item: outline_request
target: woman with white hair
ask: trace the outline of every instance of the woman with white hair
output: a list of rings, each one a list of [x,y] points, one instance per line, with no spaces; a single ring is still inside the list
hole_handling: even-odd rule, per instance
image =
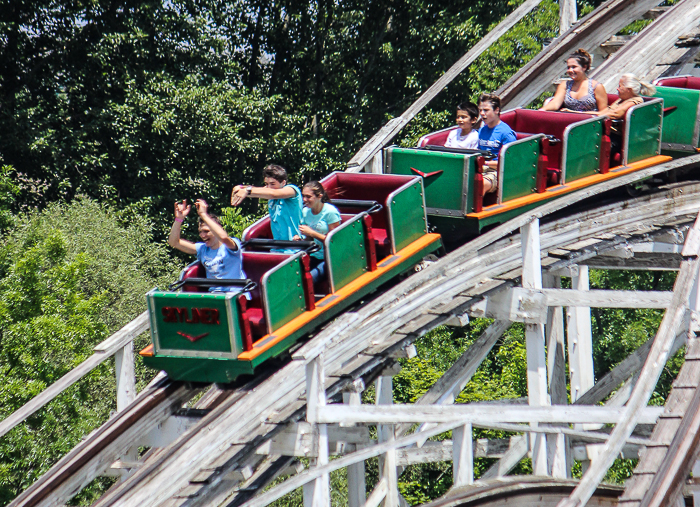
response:
[[[620,98],[603,110],[593,113],[602,116],[606,116],[612,119],[623,119],[629,107],[640,104],[644,101],[640,95],[653,95],[656,91],[655,86],[647,82],[642,81],[633,74],[628,73],[622,75],[618,83],[617,93]]]

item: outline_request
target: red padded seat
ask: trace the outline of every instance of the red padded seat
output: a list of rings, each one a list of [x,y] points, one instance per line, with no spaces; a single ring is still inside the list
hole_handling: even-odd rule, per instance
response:
[[[377,259],[382,259],[389,256],[391,253],[391,245],[386,229],[379,229],[373,227],[372,230],[374,237],[375,247],[377,254]]]
[[[246,313],[251,325],[251,329],[254,339],[258,339],[267,334],[266,324],[264,314],[262,307],[261,286],[261,282],[262,278],[265,273],[290,257],[291,256],[285,254],[250,252],[243,251],[243,268],[248,278],[256,283],[257,287],[251,291],[251,299],[248,303]]]
[[[656,81],[656,85],[669,87],[691,89],[700,90],[700,77],[688,76],[683,76],[681,77],[676,77],[666,78],[660,79]]]
[[[389,222],[388,218],[387,199],[389,195],[403,185],[413,181],[414,176],[404,176],[394,175],[390,176],[379,174],[360,174],[340,172],[336,172],[323,179],[322,183],[331,199],[369,200],[381,203],[384,209],[371,214],[372,220],[372,228],[377,249],[377,261],[390,254],[390,243],[387,235]]]
[[[444,146],[451,131],[456,129],[460,127],[453,126],[439,131],[428,134],[420,138],[418,143],[418,147],[433,146]]]
[[[195,262],[186,267],[182,276],[182,279],[195,278],[206,278],[206,271],[203,265],[199,262]],[[182,288],[183,292],[207,292],[209,289],[202,287],[185,286]]]
[[[252,225],[245,231],[242,240],[247,240],[255,238],[262,239],[273,239],[271,229],[269,216],[266,217]]]
[[[585,114],[550,111],[544,111],[525,109],[515,109],[501,114],[501,120],[508,124],[515,132],[519,139],[535,134],[543,134],[552,136],[563,141],[565,128],[572,124],[594,116]],[[547,161],[548,185],[558,184],[560,178],[562,163],[562,153],[563,143],[556,143],[548,146],[546,155]],[[518,133],[522,134],[521,138]]]
[[[258,307],[250,307],[246,309],[246,314],[251,327],[251,332],[253,333],[254,339],[258,339],[267,334],[267,330],[264,315],[262,308]]]

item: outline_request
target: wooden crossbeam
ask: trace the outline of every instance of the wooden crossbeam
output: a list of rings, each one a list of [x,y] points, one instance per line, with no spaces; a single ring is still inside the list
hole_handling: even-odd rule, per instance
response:
[[[619,422],[625,413],[625,408],[611,407],[562,405],[549,407],[535,406],[495,406],[488,404],[428,405],[395,405],[377,406],[363,405],[352,407],[336,404],[318,408],[318,422],[347,424],[370,423],[415,423],[426,422],[435,423],[452,422],[456,423],[467,422],[474,424],[531,422],[542,423],[589,423],[614,424]],[[640,411],[640,418],[636,423],[653,424],[663,411],[663,407],[646,407]]]

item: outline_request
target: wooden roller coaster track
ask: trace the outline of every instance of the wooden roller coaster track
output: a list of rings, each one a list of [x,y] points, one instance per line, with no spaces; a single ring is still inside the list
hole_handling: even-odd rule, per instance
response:
[[[240,505],[281,472],[287,471],[291,458],[258,454],[257,450],[283,432],[288,425],[304,418],[306,378],[304,360],[294,361],[268,377],[234,391],[221,393],[221,402],[172,444],[150,455],[129,478],[113,487],[96,505]],[[310,357],[322,349],[325,363],[326,396],[334,397],[359,379],[372,380],[395,361],[395,354],[427,331],[478,308],[485,298],[516,285],[521,274],[522,256],[518,227],[563,208],[565,203],[556,202],[493,230],[356,310],[344,315],[296,352]],[[692,220],[700,208],[700,184],[676,186],[652,195],[579,213],[541,226],[542,265],[552,271],[634,247]],[[89,461],[98,456],[102,465],[124,452],[123,429],[109,433],[129,421],[145,421],[143,414],[182,404],[188,389],[171,385],[164,390],[144,393],[124,412],[85,441],[35,485],[17,498],[11,505],[60,505],[67,500],[80,484],[87,484],[100,469]],[[612,382],[602,378],[586,401],[598,402],[639,369],[646,350],[641,350],[638,358],[611,371]],[[700,163],[700,155],[682,161],[677,160],[620,181],[620,185],[690,163]],[[497,321],[496,330],[473,347],[482,349],[479,356],[488,351],[505,326]],[[606,191],[605,185],[576,194],[574,203]],[[441,385],[442,397],[467,382],[463,377],[453,385]],[[295,479],[302,483],[314,472],[312,468],[289,480],[293,488]],[[158,398],[158,404],[151,406],[147,400]],[[677,254],[673,262],[681,263]]]

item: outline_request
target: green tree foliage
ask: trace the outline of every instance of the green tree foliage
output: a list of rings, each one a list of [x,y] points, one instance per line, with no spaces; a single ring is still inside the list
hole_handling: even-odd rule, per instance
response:
[[[44,206],[49,202],[82,194],[126,208],[133,207],[160,218],[160,233],[165,229],[163,210],[176,199],[202,196],[222,205],[233,183],[259,181],[259,171],[267,162],[277,162],[289,167],[294,181],[319,176],[340,167],[353,151],[388,119],[400,112],[520,2],[428,1],[397,3],[392,0],[373,2],[315,0],[311,2],[258,0],[200,1],[128,0],[60,3],[53,0],[21,2],[0,1],[0,67],[0,152],[16,172],[23,204]],[[537,11],[519,24],[431,105],[432,111],[417,120],[423,130],[446,126],[456,101],[493,89],[541,49],[544,38],[556,34],[556,2],[545,0]],[[451,110],[447,117],[436,112]]]
[[[146,219],[125,228],[119,224],[119,212],[85,199],[78,199],[71,205],[52,204],[41,214],[35,213],[19,217],[16,228],[5,236],[0,255],[0,368],[3,380],[0,390],[0,418],[5,418],[91,355],[94,346],[143,311],[144,293],[154,286],[172,280],[177,269],[162,247],[150,243],[152,227]],[[107,361],[0,440],[0,503],[5,504],[29,485],[93,429],[103,423],[115,407],[115,378],[112,363]],[[152,377],[137,362],[139,386]],[[145,336],[136,345],[145,345]]]

